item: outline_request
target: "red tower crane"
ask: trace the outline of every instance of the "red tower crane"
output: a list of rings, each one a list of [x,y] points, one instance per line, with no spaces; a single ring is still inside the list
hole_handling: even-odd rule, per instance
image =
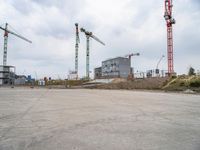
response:
[[[175,20],[172,16],[172,6],[173,8],[172,0],[164,0],[165,2],[165,10],[164,17],[166,21],[167,29],[167,48],[168,64],[168,75],[170,76],[174,73],[174,69],[173,54],[173,30],[172,25],[175,24]]]

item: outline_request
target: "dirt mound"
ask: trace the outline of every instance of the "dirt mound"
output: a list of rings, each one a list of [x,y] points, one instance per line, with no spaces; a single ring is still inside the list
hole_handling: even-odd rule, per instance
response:
[[[102,89],[161,89],[164,83],[166,82],[167,78],[148,78],[146,79],[135,79],[134,81],[118,80],[117,80],[113,82],[108,84],[104,84],[96,86],[95,88]]]
[[[128,79],[120,78],[116,78],[111,82],[113,83],[117,83],[126,82],[127,80]]]

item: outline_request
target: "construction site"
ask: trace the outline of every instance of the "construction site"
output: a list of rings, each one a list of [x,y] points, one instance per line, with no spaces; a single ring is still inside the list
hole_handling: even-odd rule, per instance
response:
[[[172,1],[165,0],[164,5],[164,19],[166,23],[167,35],[166,39],[167,47],[166,55],[162,55],[158,60],[156,66],[142,71],[135,70],[133,64],[137,61],[137,57],[144,57],[139,51],[134,51],[130,53],[123,56],[110,56],[111,58],[102,60],[99,66],[95,68],[91,68],[90,55],[91,44],[90,43],[92,39],[101,44],[104,48],[107,45],[97,37],[93,32],[89,31],[84,28],[79,28],[79,24],[75,23],[74,29],[75,45],[74,62],[74,66],[71,67],[75,68],[67,73],[66,74],[66,78],[62,78],[56,79],[52,78],[51,75],[43,77],[37,78],[37,73],[34,79],[31,74],[21,74],[17,75],[16,69],[16,65],[7,65],[8,35],[12,35],[29,43],[32,43],[32,41],[21,35],[15,32],[15,30],[7,23],[5,23],[5,26],[0,26],[0,28],[4,33],[3,59],[3,63],[0,68],[0,86],[12,86],[10,87],[19,86],[41,87],[54,88],[52,87],[69,88],[88,88],[122,89],[159,89],[161,90],[166,89],[178,91],[184,91],[189,89],[194,92],[199,92],[200,81],[199,80],[199,71],[190,76],[183,74],[177,74],[174,69],[173,26],[176,22],[173,17],[172,10]],[[80,32],[85,35],[86,45],[86,50],[85,75],[80,75],[79,70],[79,66],[80,52]],[[167,63],[167,69],[160,69],[159,65],[165,58]],[[179,78],[183,79],[180,82],[186,82],[181,85],[176,87],[170,84],[175,82],[179,82]],[[195,82],[195,86],[189,86],[194,84],[192,83]],[[169,87],[173,86],[173,88]],[[11,29],[10,31],[9,26]]]
[[[55,29],[52,25],[51,19],[55,19],[55,27],[61,27],[58,17],[60,15],[58,10],[62,10],[64,5],[60,2],[56,3],[51,1],[42,3],[28,0],[24,6],[30,3],[31,9],[35,9],[33,15],[23,8],[16,7],[14,2],[0,2],[0,9],[13,8],[22,13],[30,16],[26,18],[33,19],[26,25],[18,25],[14,28],[10,25],[14,22],[8,23],[2,22],[0,26],[0,36],[4,37],[0,44],[2,48],[2,63],[0,67],[0,150],[121,150],[200,150],[200,144],[200,77],[199,64],[195,61],[198,54],[194,53],[195,57],[184,56],[184,51],[180,53],[174,45],[183,45],[175,30],[184,28],[175,19],[179,9],[175,9],[174,4],[182,4],[171,0],[163,0],[161,9],[162,13],[162,20],[157,20],[147,28],[144,24],[150,20],[141,17],[135,12],[127,16],[113,15],[115,11],[122,7],[125,13],[124,7],[131,8],[129,2],[116,2],[113,7],[113,0],[109,0],[106,4],[98,2],[77,2],[62,2],[75,9],[71,12],[63,11],[67,14],[74,12],[76,7],[82,4],[80,13],[73,23],[64,21],[70,29]],[[129,20],[131,15],[135,17],[141,27],[145,27],[144,31],[136,31],[137,26],[126,27],[126,21],[121,25],[111,25],[111,21],[115,19]],[[180,67],[189,60],[193,60],[198,67],[193,68],[191,64],[182,73]],[[39,21],[41,23],[32,23],[37,19],[41,17],[44,10],[53,16]],[[102,15],[110,16],[109,20],[103,17],[98,20],[101,15],[97,13],[99,7]],[[94,17],[90,16],[87,11],[91,6],[91,12],[97,15]],[[136,2],[140,6],[146,6],[149,2]],[[163,28],[152,29],[155,24],[161,24]],[[80,16],[86,12],[87,16],[85,22]],[[154,12],[153,19],[159,16]],[[176,59],[183,59],[178,64]],[[146,13],[143,8],[139,7],[144,12],[139,15]],[[196,41],[192,39],[184,43]],[[180,14],[176,17],[181,20]],[[144,37],[148,34],[153,37]],[[59,72],[65,73],[62,77]],[[107,10],[112,13],[107,15]],[[44,39],[50,40],[44,43]],[[111,32],[109,27],[114,28]],[[197,35],[200,30],[196,29]],[[149,44],[152,40],[156,41]],[[42,49],[46,46],[47,50]],[[98,27],[100,23],[104,24]],[[39,13],[34,16],[35,12]],[[33,31],[38,37],[37,39]],[[164,46],[165,50],[161,50]]]

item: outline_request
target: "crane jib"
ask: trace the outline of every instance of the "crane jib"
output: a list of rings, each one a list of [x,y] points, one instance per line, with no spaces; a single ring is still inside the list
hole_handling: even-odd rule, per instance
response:
[[[0,29],[1,29],[7,32],[8,33],[12,34],[18,37],[19,38],[20,38],[30,43],[31,43],[33,42],[24,37],[13,32],[5,29],[6,28],[0,27]]]

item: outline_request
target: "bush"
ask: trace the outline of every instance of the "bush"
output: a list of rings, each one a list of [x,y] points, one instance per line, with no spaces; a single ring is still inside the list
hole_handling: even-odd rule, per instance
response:
[[[192,87],[200,87],[200,80],[198,79],[191,81],[189,85]]]
[[[171,79],[174,79],[178,77],[176,75],[173,75],[172,74]]]

